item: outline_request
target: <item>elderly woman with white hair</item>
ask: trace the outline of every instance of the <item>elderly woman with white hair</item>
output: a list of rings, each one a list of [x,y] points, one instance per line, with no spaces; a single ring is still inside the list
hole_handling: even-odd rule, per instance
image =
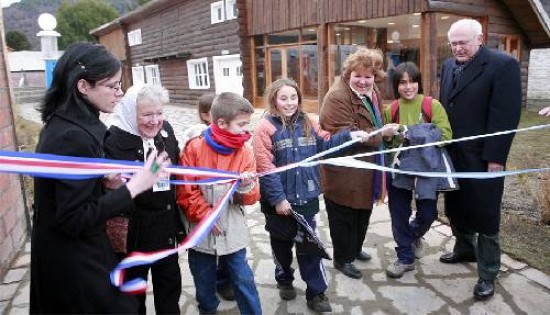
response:
[[[121,103],[117,106],[115,119],[105,140],[105,149],[106,157],[113,159],[135,161],[142,161],[152,154],[156,155],[165,151],[173,163],[178,161],[179,153],[178,143],[171,126],[164,118],[164,106],[169,100],[167,90],[159,86],[143,85],[129,88]],[[119,254],[135,251],[146,252],[174,248],[184,235],[184,228],[181,223],[179,211],[175,201],[175,187],[166,181],[159,181],[155,186],[134,199],[134,210],[129,218],[126,248],[119,248]],[[181,290],[181,276],[177,255],[171,255],[151,265],[142,266],[131,268],[127,271],[127,279],[133,279],[138,277],[147,280],[151,269],[154,292],[155,310],[157,314],[180,314],[179,301]],[[146,314],[145,299],[145,293],[138,295],[140,314]]]

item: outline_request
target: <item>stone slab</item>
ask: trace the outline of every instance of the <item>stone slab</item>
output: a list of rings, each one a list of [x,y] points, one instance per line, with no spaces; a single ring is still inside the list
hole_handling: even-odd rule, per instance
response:
[[[532,268],[528,268],[528,269],[521,271],[520,273],[529,279],[547,288],[548,289],[550,289],[550,276],[536,269]]]
[[[22,280],[26,274],[27,274],[28,270],[27,268],[19,268],[17,269],[10,269],[7,273],[4,278],[4,284],[10,284],[8,283],[18,282]]]
[[[370,301],[375,300],[375,295],[371,288],[364,282],[364,278],[362,279],[352,279],[340,273],[339,273],[334,276],[335,280],[336,291],[336,295],[340,297],[344,297],[351,301]]]
[[[417,265],[423,273],[425,275],[432,275],[447,276],[457,274],[467,274],[472,271],[463,264],[445,264],[440,262],[439,259],[440,253],[431,255],[422,258]]]
[[[513,273],[499,280],[500,285],[511,295],[514,302],[520,309],[528,314],[547,314],[550,309],[550,293],[539,286],[531,282],[526,278],[520,275]]]
[[[473,288],[476,284],[477,278],[470,277],[466,278],[439,279],[426,279],[426,282],[433,287],[436,291],[450,299],[455,303],[459,304],[472,298],[473,294]]]
[[[1,284],[0,287],[0,301],[7,301],[12,299],[16,293],[19,285],[19,283],[11,283],[9,284]]]
[[[440,298],[439,298],[435,292],[425,287],[411,286],[404,287],[402,286],[381,286],[378,290],[382,296],[392,301],[392,305],[401,313],[416,314],[422,314],[435,313],[446,303]]]
[[[528,265],[524,263],[511,258],[511,257],[506,254],[502,254],[501,257],[501,263],[512,269],[517,270],[519,270],[524,268]]]
[[[516,313],[513,310],[504,300],[501,294],[497,294],[490,299],[486,301],[473,303],[469,308],[469,313],[472,315],[485,315],[487,314],[512,315]]]
[[[434,227],[434,230],[440,233],[445,236],[449,237],[453,235],[450,226],[444,224]]]

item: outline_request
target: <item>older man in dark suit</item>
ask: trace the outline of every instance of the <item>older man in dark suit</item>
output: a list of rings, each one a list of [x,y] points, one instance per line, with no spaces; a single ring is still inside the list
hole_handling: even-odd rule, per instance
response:
[[[481,24],[475,20],[463,19],[454,23],[448,33],[449,44],[454,57],[447,59],[441,70],[440,100],[447,111],[454,138],[490,133],[517,128],[520,116],[522,95],[519,64],[513,57],[487,48],[482,45],[483,34]],[[479,279],[474,288],[474,298],[482,300],[491,297],[494,293],[494,282],[500,267],[500,245],[498,240],[500,221],[500,210],[505,178],[495,179],[459,179],[461,190],[447,193],[445,197],[445,207],[456,241],[453,252],[442,255],[439,260],[444,263],[477,262]],[[506,135],[456,143],[448,147],[451,158],[457,171],[462,172],[490,172],[503,171],[514,135]]]

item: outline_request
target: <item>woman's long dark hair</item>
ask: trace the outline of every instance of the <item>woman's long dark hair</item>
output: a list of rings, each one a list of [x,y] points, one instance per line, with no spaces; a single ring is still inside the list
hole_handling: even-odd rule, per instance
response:
[[[53,76],[51,85],[38,109],[41,114],[42,121],[46,122],[53,113],[57,110],[66,110],[68,106],[76,106],[86,112],[86,104],[81,93],[77,90],[77,84],[80,79],[84,79],[93,86],[99,81],[112,77],[120,70],[121,66],[120,61],[113,55],[106,50],[104,46],[96,44],[84,43],[77,43],[70,46],[57,62],[53,72]]]

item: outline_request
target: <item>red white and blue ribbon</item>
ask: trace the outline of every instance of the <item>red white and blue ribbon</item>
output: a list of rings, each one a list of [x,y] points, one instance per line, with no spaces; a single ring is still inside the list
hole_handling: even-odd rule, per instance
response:
[[[240,175],[234,172],[223,171],[214,169],[169,166],[166,171],[175,175],[199,176],[201,180],[195,181],[172,180],[171,184],[180,185],[191,184],[196,185],[231,184],[230,188],[207,215],[176,248],[172,249],[145,253],[137,252],[130,253],[111,273],[111,282],[125,292],[132,293],[143,293],[146,289],[146,282],[142,279],[134,279],[124,283],[125,269],[136,266],[150,264],[173,254],[197,246],[206,237],[233,195],[240,183]],[[143,168],[143,163],[127,161],[54,155],[7,151],[0,151],[0,172],[15,173],[48,178],[78,180],[102,177],[107,174],[118,173],[129,174],[137,172]],[[460,172],[450,173],[409,172],[386,167],[353,159],[357,157],[396,152],[434,145],[440,145],[499,135],[549,128],[549,124],[530,127],[450,140],[415,146],[404,147],[355,155],[321,160],[317,159],[355,144],[359,139],[349,141],[341,145],[308,158],[300,162],[284,166],[258,175],[258,177],[281,172],[298,167],[310,167],[322,164],[328,164],[346,167],[373,169],[389,172],[397,172],[416,176],[433,177],[475,178],[476,179],[500,177],[535,172],[549,171],[550,168],[542,168],[494,172]]]
[[[142,265],[148,265],[178,252],[197,246],[208,234],[227,205],[240,183],[240,181],[235,181],[227,191],[213,207],[211,211],[206,215],[204,219],[200,221],[190,233],[176,248],[172,249],[144,253],[142,252],[134,252],[129,254],[129,256],[122,260],[111,273],[111,282],[114,286],[119,287],[121,291],[132,294],[141,294],[145,292],[146,288],[146,280],[139,278],[133,279],[124,283],[125,269]]]

